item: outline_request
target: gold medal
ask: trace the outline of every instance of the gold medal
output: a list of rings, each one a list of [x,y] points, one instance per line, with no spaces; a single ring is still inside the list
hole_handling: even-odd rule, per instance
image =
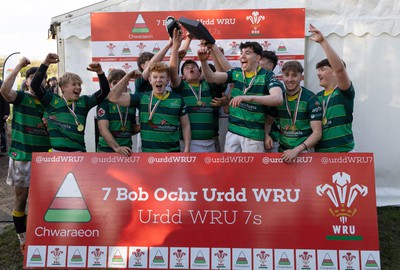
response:
[[[162,97],[162,98],[157,101],[153,108],[152,107],[152,102],[154,94],[154,92],[152,91],[150,96],[150,100],[148,106],[149,117],[148,122],[147,122],[149,126],[154,126],[152,119],[155,113],[157,108],[161,101],[165,99],[164,97],[168,98],[169,93],[165,92]]]
[[[84,130],[84,126],[82,124],[78,124],[77,129],[80,133],[81,132]]]
[[[121,110],[119,105],[115,105],[117,106],[117,108],[119,115],[121,126],[120,130],[123,132],[127,131],[127,129],[128,129],[126,125],[127,121],[129,108],[125,108],[125,115],[123,119],[122,115]]]
[[[290,130],[293,132],[294,132],[297,130],[296,123],[297,116],[299,108],[299,103],[301,99],[302,90],[301,86],[299,90],[295,95],[290,96],[297,99],[293,114],[292,115],[291,109],[289,105],[289,97],[287,93],[285,95],[285,101],[287,112],[291,120]],[[295,99],[291,100],[294,101]]]
[[[199,85],[199,89],[197,94],[195,90],[190,83],[189,85],[188,83],[188,85],[190,88],[193,94],[197,101],[196,102],[197,105],[199,106],[203,106],[204,103],[201,100],[201,96],[202,92],[200,91],[202,91],[201,82]]]
[[[77,129],[80,133],[81,132],[84,130],[84,125],[82,125],[82,124],[78,122],[78,118],[75,112],[74,113],[75,107],[75,102],[72,102],[72,110],[69,106],[68,102],[63,95],[62,97],[64,100],[66,104],[67,108],[72,116],[74,117],[75,123],[77,125]]]
[[[334,91],[334,90],[336,87],[331,91],[329,91],[330,93],[325,103],[325,97],[327,92],[325,90],[324,95],[324,96],[322,100],[322,107],[323,111],[322,124],[325,125],[327,124],[328,120],[326,116],[327,112],[327,110],[330,99],[331,98]]]

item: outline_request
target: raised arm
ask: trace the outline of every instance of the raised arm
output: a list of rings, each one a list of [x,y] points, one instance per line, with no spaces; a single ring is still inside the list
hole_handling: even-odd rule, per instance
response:
[[[12,89],[13,86],[15,82],[15,80],[22,68],[23,68],[30,64],[30,60],[26,57],[22,57],[19,62],[12,71],[7,77],[4,81],[2,85],[0,90],[1,94],[7,102],[12,102],[16,99],[17,95],[16,91]]]
[[[229,71],[232,68],[229,62],[223,54],[221,50],[219,49],[215,43],[210,46],[210,50],[212,58],[213,58],[215,67],[216,67],[216,71],[223,72]]]
[[[188,50],[189,50],[190,44],[193,39],[193,36],[188,32],[185,39],[184,39],[180,49],[178,52],[179,58],[179,66],[180,64],[180,63],[186,55]]]
[[[181,78],[179,75],[179,52],[178,52],[181,45],[182,40],[182,36],[177,29],[174,29],[173,34],[173,41],[169,65],[170,65],[170,72],[171,86],[174,87],[178,87],[181,82]]]
[[[130,104],[130,94],[125,92],[125,90],[129,83],[129,80],[133,78],[138,78],[142,75],[141,74],[139,70],[133,70],[128,73],[114,86],[112,91],[109,93],[108,98],[110,102],[112,102],[121,106],[128,107]]]
[[[212,83],[222,84],[226,82],[228,78],[228,75],[224,72],[213,72],[210,68],[207,61],[210,55],[210,49],[209,49],[205,46],[200,46],[200,48],[198,51],[198,57],[201,63],[202,72],[204,77],[207,82]]]
[[[336,52],[331,46],[327,40],[318,29],[314,26],[310,24],[309,31],[314,34],[309,39],[317,43],[319,43],[324,51],[329,62],[334,72],[335,72],[339,89],[344,90],[350,89],[351,82],[343,62]]]
[[[59,62],[59,58],[57,54],[51,53],[49,53],[44,60],[35,74],[31,82],[31,87],[35,94],[37,98],[42,99],[45,95],[46,91],[45,87],[42,86],[42,83],[45,78],[47,70],[50,64],[54,64]]]
[[[154,63],[163,61],[163,59],[172,45],[172,40],[170,37],[168,44],[163,48],[156,54],[152,57],[147,66],[143,71],[142,76],[144,80],[148,81],[150,73],[149,71],[149,67]]]
[[[100,89],[94,94],[98,103],[101,103],[107,96],[110,92],[110,87],[106,77],[100,63],[96,62],[93,62],[88,65],[87,70],[89,71],[96,72],[99,79]]]

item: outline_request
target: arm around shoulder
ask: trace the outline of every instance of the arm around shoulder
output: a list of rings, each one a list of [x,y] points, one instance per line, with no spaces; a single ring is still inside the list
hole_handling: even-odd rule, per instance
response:
[[[279,87],[272,87],[269,92],[271,93],[268,95],[259,96],[249,95],[238,96],[234,98],[230,101],[230,105],[234,107],[238,107],[241,102],[254,102],[262,105],[269,106],[273,106],[273,107],[282,105],[283,101],[283,97],[281,88]]]

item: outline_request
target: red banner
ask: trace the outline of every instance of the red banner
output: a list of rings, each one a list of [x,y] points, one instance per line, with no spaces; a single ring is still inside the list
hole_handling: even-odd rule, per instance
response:
[[[294,8],[290,9],[226,10],[170,11],[158,12],[154,11],[148,12],[117,12],[95,13],[91,13],[92,28],[92,41],[109,41],[107,40],[122,41],[135,39],[144,40],[162,40],[166,38],[166,30],[165,21],[168,16],[174,16],[177,20],[182,16],[189,19],[200,21],[209,31],[212,36],[216,39],[242,39],[259,37],[278,38],[304,38],[304,24],[298,24],[299,20],[304,22],[305,14],[305,9],[297,9]]]
[[[201,22],[216,40],[217,46],[224,49],[224,54],[233,67],[240,66],[240,43],[248,41],[259,42],[264,50],[275,51],[279,59],[274,72],[280,79],[283,63],[290,60],[297,60],[304,64],[305,36],[305,8],[280,8],[278,9],[248,9],[226,10],[200,10],[125,12],[99,12],[91,13],[91,35],[92,61],[101,63],[104,70],[121,69],[127,72],[137,68],[137,60],[140,54],[146,51],[156,54],[168,44],[168,34],[166,28],[165,21],[168,16],[173,16],[177,19],[183,17]],[[197,55],[199,40],[194,39],[190,44],[184,60],[190,59],[198,61]],[[162,61],[169,61],[169,53],[168,51]],[[134,89],[133,81],[129,85],[130,90]],[[93,77],[94,81],[98,77]]]
[[[25,267],[90,268],[197,269],[380,269],[375,191],[373,155],[361,153],[341,154],[314,154],[302,155],[292,164],[284,164],[277,154],[134,154],[128,158],[116,154],[96,153],[38,153],[33,156]]]

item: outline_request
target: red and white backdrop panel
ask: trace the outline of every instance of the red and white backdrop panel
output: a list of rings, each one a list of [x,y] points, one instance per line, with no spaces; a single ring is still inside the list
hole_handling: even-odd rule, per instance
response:
[[[305,8],[281,8],[277,9],[200,10],[185,11],[143,12],[105,12],[91,13],[91,34],[92,60],[101,63],[105,71],[117,68],[127,72],[137,68],[137,57],[144,51],[156,53],[167,45],[169,36],[166,30],[165,21],[168,16],[172,16],[178,19],[182,17],[199,21],[205,26],[216,40],[218,46],[224,48],[224,54],[234,67],[239,66],[239,57],[240,53],[239,46],[241,42],[252,41],[260,42],[264,50],[274,50],[279,58],[278,65],[274,71],[279,78],[281,74],[281,68],[285,61],[292,60],[299,60],[304,66],[305,36]],[[189,50],[184,60],[189,59],[197,60],[198,40],[193,40],[190,45]],[[163,61],[169,61],[169,51]],[[133,92],[134,88],[133,81],[129,86]],[[98,79],[93,77],[94,81]]]
[[[373,155],[368,153],[330,154],[303,154],[292,164],[284,164],[277,154],[134,154],[128,158],[117,154],[97,153],[36,153],[33,158],[29,210],[25,267],[93,268],[198,269],[378,269],[380,265],[376,205]]]

